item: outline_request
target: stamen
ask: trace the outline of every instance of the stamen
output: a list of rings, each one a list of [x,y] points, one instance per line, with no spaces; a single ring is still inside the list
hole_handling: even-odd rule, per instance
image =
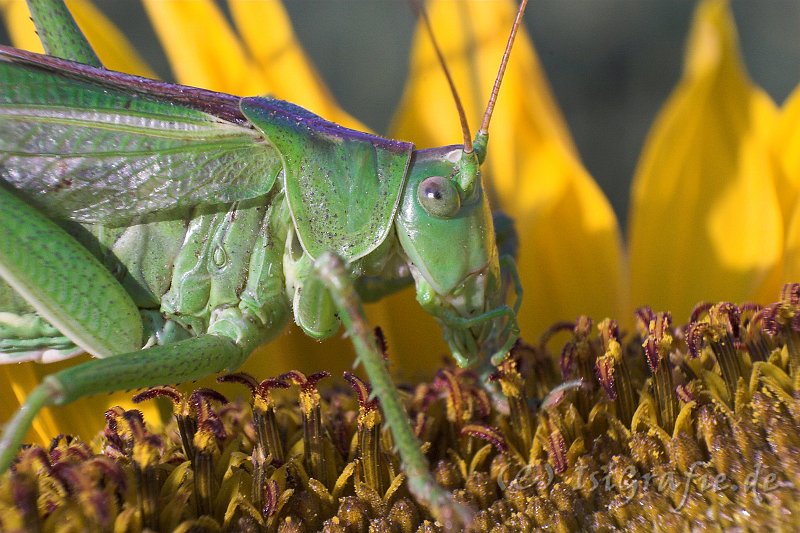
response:
[[[728,405],[734,406],[738,381],[743,374],[741,363],[742,358],[736,348],[740,330],[740,312],[738,307],[728,302],[724,302],[705,308],[706,316],[701,320],[702,313],[693,313],[694,321],[689,325],[686,340],[690,355],[694,358],[699,357],[704,341],[711,347],[727,389]]]
[[[517,369],[517,365],[515,361],[509,359],[498,367],[499,381],[504,395],[508,398],[510,415],[515,434],[518,438],[518,450],[528,451],[533,441],[534,427],[530,409],[527,402],[523,377]]]
[[[561,361],[562,379],[565,381],[578,380],[582,382],[584,388],[591,390],[595,388],[595,364],[596,354],[590,337],[592,330],[593,323],[590,317],[583,315],[578,317],[574,324],[572,337],[562,350]],[[576,397],[576,401],[579,411],[583,416],[587,416],[591,408],[590,394],[583,394]]]
[[[670,354],[673,348],[674,339],[672,334],[671,321],[671,314],[667,312],[660,312],[655,314],[655,318],[651,320],[648,326],[648,334],[642,345],[646,355],[648,364],[653,374],[653,392],[658,406],[657,415],[659,424],[667,433],[671,435],[679,409],[672,376],[672,366],[670,362]]]
[[[490,443],[501,453],[508,453],[508,446],[502,433],[496,428],[483,424],[467,424],[461,430],[461,434],[480,439]]]
[[[304,462],[310,474],[324,485],[328,487],[329,481],[327,473],[330,465],[324,465],[324,447],[321,414],[321,398],[317,386],[318,382],[330,376],[329,372],[319,372],[307,376],[296,369],[279,376],[279,379],[288,381],[300,387],[300,404],[303,422]]]
[[[279,466],[285,462],[285,456],[275,410],[275,402],[270,391],[274,389],[284,389],[290,387],[287,383],[279,379],[269,378],[259,382],[253,377],[245,373],[237,373],[220,376],[218,382],[238,383],[247,387],[251,393],[251,406],[253,414],[253,424],[256,430],[257,442],[253,458],[263,458],[264,461],[256,461],[257,468],[261,467],[263,462],[267,461],[275,466]]]
[[[380,434],[382,418],[376,399],[369,400],[370,387],[355,375],[345,371],[344,377],[357,394],[359,402],[359,411],[357,419],[358,451],[360,458],[360,472],[361,482],[365,484],[379,495],[383,495],[387,488],[386,478],[383,474],[383,466]]]
[[[609,319],[605,319],[598,325],[604,354],[597,358],[596,365],[597,376],[609,399],[615,402],[616,414],[623,423],[629,424],[635,408],[634,394],[627,362],[623,354],[622,347],[619,340],[619,330],[616,321]]]

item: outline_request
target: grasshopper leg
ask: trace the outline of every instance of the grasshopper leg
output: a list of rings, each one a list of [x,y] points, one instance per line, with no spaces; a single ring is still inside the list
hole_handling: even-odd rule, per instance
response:
[[[93,255],[69,234],[40,212],[0,185],[0,276],[42,316],[75,344],[95,356],[100,357],[136,350],[142,347],[143,327],[138,308],[123,287]]]
[[[514,287],[515,297],[515,301],[513,307],[514,313],[517,314],[522,302],[523,292],[523,288],[517,267],[515,259],[512,255],[505,254],[500,256],[499,260],[502,272],[508,274]]]
[[[38,35],[44,47],[48,54],[76,61],[96,67],[102,67],[101,63],[88,41],[79,28],[63,0],[28,0],[29,9]]]
[[[324,253],[316,261],[317,271],[330,292],[339,311],[339,315],[356,350],[358,360],[364,367],[373,388],[372,396],[379,398],[381,407],[402,461],[404,471],[408,477],[409,489],[416,498],[430,508],[448,531],[457,530],[470,524],[473,513],[470,508],[454,500],[452,495],[437,484],[431,473],[429,464],[421,449],[421,444],[413,432],[406,412],[390,376],[382,355],[377,346],[374,335],[365,318],[362,306],[355,287],[339,257],[330,253]]]
[[[237,368],[255,347],[267,338],[270,330],[248,313],[235,308],[227,308],[215,313],[207,334],[185,340],[143,350],[143,327],[138,309],[126,291],[95,257],[55,223],[0,185],[0,276],[43,316],[76,344],[94,355],[107,358],[90,361],[47,377],[29,396],[24,404],[7,425],[0,441],[0,473],[8,468],[35,415],[44,406],[65,404],[87,395],[193,380],[227,368]]]
[[[246,347],[223,335],[206,334],[170,344],[100,359],[92,360],[48,376],[28,396],[24,404],[5,427],[0,443],[0,472],[5,471],[12,462],[27,431],[36,415],[42,407],[67,404],[82,397],[100,393],[119,391],[194,380],[227,369],[236,369],[250,353],[250,346]]]

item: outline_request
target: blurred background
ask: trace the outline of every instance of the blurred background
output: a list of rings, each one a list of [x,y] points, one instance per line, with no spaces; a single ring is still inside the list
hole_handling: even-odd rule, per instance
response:
[[[659,109],[680,77],[684,46],[695,1],[689,0],[530,0],[525,20],[556,97],[588,170],[607,194],[624,226],[628,204],[628,189],[646,133]],[[342,107],[376,131],[385,134],[401,95],[407,71],[409,50],[415,21],[409,2],[402,0],[290,0],[286,3],[298,36]],[[795,0],[732,0],[745,62],[753,80],[780,105],[800,81],[800,3]],[[170,71],[140,4],[134,1],[96,0],[96,4],[124,31],[162,79],[171,79]]]

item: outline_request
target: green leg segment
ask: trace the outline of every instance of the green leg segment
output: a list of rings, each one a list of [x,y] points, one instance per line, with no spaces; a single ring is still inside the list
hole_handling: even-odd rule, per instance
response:
[[[265,337],[257,321],[235,308],[226,309],[218,313],[207,334],[173,343],[142,350],[142,323],[139,311],[125,290],[93,255],[57,225],[0,185],[0,276],[43,316],[78,345],[97,355],[114,357],[90,361],[47,377],[28,397],[25,403],[7,425],[0,440],[0,473],[9,467],[33,419],[43,406],[66,404],[80,397],[107,392],[189,381],[226,369],[235,369]]]
[[[515,315],[518,313],[522,302],[523,292],[523,288],[514,257],[510,255],[501,255],[499,260],[502,272],[509,275],[513,284],[515,293],[515,301],[513,307]]]
[[[54,56],[79,62],[96,67],[102,67],[101,63],[88,41],[79,28],[66,6],[62,0],[27,0],[31,16],[46,53]]]
[[[143,341],[143,328],[139,311],[129,294],[103,265],[85,248],[51,220],[0,185],[0,276],[43,317],[77,345],[93,355],[101,357],[141,349]]]
[[[24,404],[7,425],[0,440],[0,472],[5,471],[13,460],[33,419],[42,407],[66,404],[82,397],[95,394],[170,384],[195,380],[226,369],[234,370],[249,356],[249,347],[245,349],[227,337],[207,334],[163,346],[159,346],[103,359],[93,360],[46,377],[42,383],[29,394]]]
[[[449,532],[466,526],[471,522],[472,512],[468,507],[454,500],[451,494],[438,485],[432,475],[428,461],[421,451],[421,444],[414,434],[406,412],[390,376],[382,354],[378,348],[372,331],[365,319],[361,303],[353,283],[346,271],[340,258],[327,252],[316,260],[317,270],[331,293],[340,313],[340,317],[355,348],[358,361],[364,366],[372,387],[372,396],[377,397],[403,463],[403,470],[408,476],[409,489],[418,500],[429,507]]]

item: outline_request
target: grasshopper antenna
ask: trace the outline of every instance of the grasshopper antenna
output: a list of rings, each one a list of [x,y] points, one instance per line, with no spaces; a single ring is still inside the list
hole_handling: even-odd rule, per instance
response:
[[[412,0],[411,2],[414,8],[422,19],[435,51],[439,62],[445,75],[455,102],[459,116],[464,140],[464,152],[468,154],[473,152],[473,143],[471,133],[463,106],[455,85],[435,36],[422,0]]]
[[[483,161],[485,154],[488,137],[488,131],[489,125],[502,81],[507,65],[512,47],[517,33],[527,4],[527,0],[522,0],[518,9],[515,20],[512,27],[501,62],[500,66],[481,125],[476,137],[476,144],[478,144],[478,155],[480,160]]]

